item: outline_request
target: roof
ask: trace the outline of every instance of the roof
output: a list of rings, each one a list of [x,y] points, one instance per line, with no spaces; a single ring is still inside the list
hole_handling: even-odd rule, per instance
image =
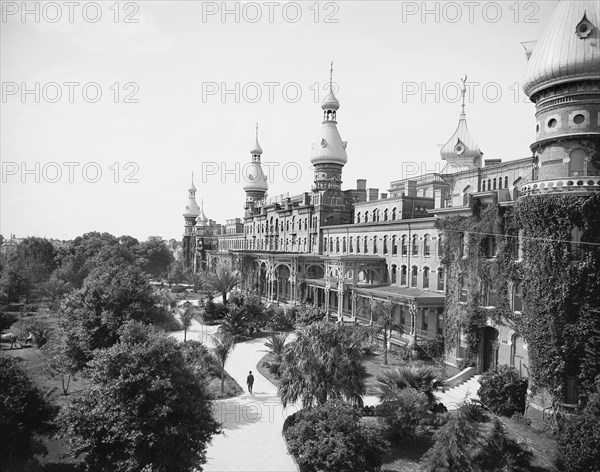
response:
[[[267,177],[265,175],[259,162],[254,161],[243,167],[246,173],[243,178],[246,183],[243,188],[246,191],[261,191],[266,192],[268,189]]]
[[[342,141],[340,134],[334,121],[324,121],[320,132],[315,143],[312,144],[312,149],[310,161],[313,165],[326,163],[330,163],[343,165],[347,163],[346,142]]]
[[[481,157],[482,153],[477,144],[471,136],[467,126],[466,117],[467,116],[461,112],[458,125],[452,137],[445,143],[440,152],[442,159],[450,161],[460,160],[475,159]]]
[[[528,61],[525,73],[523,89],[528,96],[550,86],[579,80],[600,80],[600,51],[598,42],[599,38],[600,16],[600,3],[596,0],[578,0],[576,1],[561,1],[558,5],[534,48]]]

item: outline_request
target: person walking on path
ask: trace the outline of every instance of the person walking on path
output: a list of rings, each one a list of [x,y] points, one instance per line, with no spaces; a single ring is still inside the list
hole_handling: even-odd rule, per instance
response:
[[[254,376],[252,375],[252,371],[249,371],[249,375],[247,377],[247,384],[249,393],[252,394],[252,390],[254,381]]]

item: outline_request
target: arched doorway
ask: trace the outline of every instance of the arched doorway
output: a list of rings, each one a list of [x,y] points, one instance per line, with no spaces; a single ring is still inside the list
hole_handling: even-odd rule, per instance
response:
[[[482,349],[481,358],[482,362],[481,364],[482,372],[495,369],[498,363],[499,333],[495,328],[489,327],[484,327],[482,335]]]

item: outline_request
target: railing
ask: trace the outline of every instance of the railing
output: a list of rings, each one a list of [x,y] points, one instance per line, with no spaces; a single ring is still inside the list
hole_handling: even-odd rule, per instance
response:
[[[583,176],[581,177],[567,177],[528,182],[522,185],[520,191],[520,196],[524,196],[544,194],[575,192],[596,192],[600,191],[600,177],[596,176]]]

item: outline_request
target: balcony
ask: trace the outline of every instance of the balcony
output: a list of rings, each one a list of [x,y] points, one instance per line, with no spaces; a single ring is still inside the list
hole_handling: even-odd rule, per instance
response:
[[[583,176],[581,177],[568,177],[528,182],[521,186],[519,196],[539,195],[544,194],[569,193],[579,193],[596,192],[600,191],[600,176]]]

